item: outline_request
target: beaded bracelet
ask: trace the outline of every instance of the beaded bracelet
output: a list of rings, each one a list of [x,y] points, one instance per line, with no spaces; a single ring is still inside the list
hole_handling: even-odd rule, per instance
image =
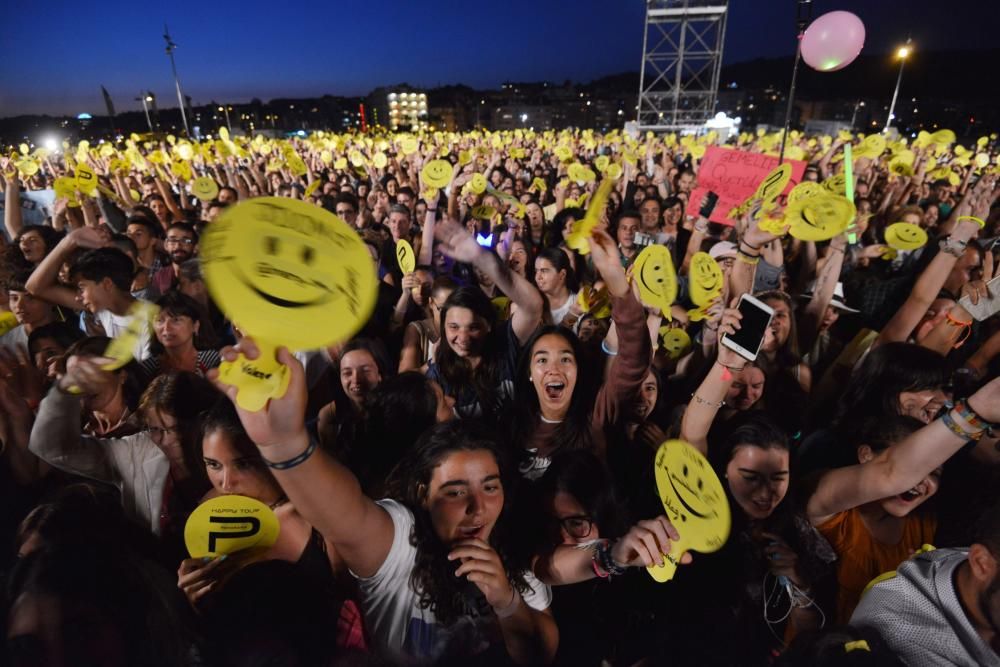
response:
[[[710,401],[706,400],[699,396],[695,393],[692,393],[691,396],[694,401],[699,404],[704,405],[718,409],[721,409],[725,404],[724,400],[717,403]]]
[[[592,557],[594,562],[602,571],[606,572],[608,577],[623,575],[628,569],[615,562],[611,554],[611,542],[606,540],[602,540],[595,545],[595,549]]]
[[[314,453],[318,446],[318,441],[310,439],[310,444],[302,453],[292,458],[282,462],[273,462],[263,458],[262,459],[269,468],[277,470],[286,470],[298,466],[309,458]]]
[[[995,424],[987,421],[974,412],[968,404],[967,400],[961,400],[955,404],[954,409],[970,426],[976,429],[987,430],[995,427]]]
[[[941,419],[945,426],[955,434],[967,441],[978,441],[982,436],[984,432],[982,430],[975,433],[970,433],[957,424],[950,412],[946,412]]]

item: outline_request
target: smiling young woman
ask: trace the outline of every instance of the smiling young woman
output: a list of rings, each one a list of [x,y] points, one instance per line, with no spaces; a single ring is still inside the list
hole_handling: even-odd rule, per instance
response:
[[[595,396],[590,368],[581,364],[583,357],[580,344],[575,334],[563,327],[543,326],[525,345],[515,373],[513,418],[511,422],[511,441],[522,446],[521,474],[529,479],[537,479],[545,472],[555,452],[567,449],[588,449],[603,460],[607,450],[605,428],[625,417],[648,372],[651,350],[643,309],[629,286],[619,260],[615,243],[607,233],[596,230],[590,242],[595,267],[607,284],[612,301],[612,315],[619,332],[620,348],[604,383]]]
[[[444,657],[500,656],[504,650],[518,664],[536,664],[552,660],[559,633],[548,611],[550,592],[515,558],[505,499],[505,486],[512,481],[498,442],[489,432],[466,421],[451,421],[432,428],[400,462],[389,483],[390,497],[377,502],[364,495],[353,473],[310,442],[304,420],[307,397],[303,367],[282,347],[277,356],[290,370],[289,388],[284,397],[271,400],[263,410],[251,413],[238,408],[241,421],[292,504],[336,549],[358,581],[362,609],[378,650],[392,659],[432,663]],[[259,353],[252,341],[244,338],[240,348],[253,360]],[[228,347],[222,356],[234,361],[239,351]],[[221,385],[233,400],[235,387]]]

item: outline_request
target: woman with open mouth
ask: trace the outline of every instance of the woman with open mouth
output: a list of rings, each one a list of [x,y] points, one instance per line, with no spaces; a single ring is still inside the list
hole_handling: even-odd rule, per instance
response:
[[[605,281],[612,300],[612,316],[618,329],[619,349],[603,384],[595,394],[590,367],[581,364],[583,359],[580,342],[575,334],[562,326],[546,326],[539,329],[524,346],[515,374],[513,417],[511,421],[511,442],[519,444],[523,452],[520,470],[525,478],[535,480],[543,475],[555,452],[568,449],[589,449],[602,459],[606,458],[607,443],[605,429],[627,416],[648,370],[651,354],[651,347],[643,307],[634,295],[619,261],[616,244],[605,231],[595,230],[590,240],[591,255],[595,267]]]

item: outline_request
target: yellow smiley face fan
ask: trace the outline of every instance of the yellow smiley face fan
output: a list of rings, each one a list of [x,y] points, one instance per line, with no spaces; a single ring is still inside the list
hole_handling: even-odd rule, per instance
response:
[[[255,338],[262,351],[257,361],[241,359],[220,366],[220,380],[238,387],[237,403],[247,410],[260,410],[270,397],[283,395],[288,381],[287,369],[275,360],[275,346],[283,345],[294,351],[317,349],[346,340],[365,324],[377,299],[377,278],[371,256],[357,233],[346,222],[320,207],[294,199],[269,197],[250,199],[228,209],[209,226],[200,243],[207,289],[221,309],[239,328]]]

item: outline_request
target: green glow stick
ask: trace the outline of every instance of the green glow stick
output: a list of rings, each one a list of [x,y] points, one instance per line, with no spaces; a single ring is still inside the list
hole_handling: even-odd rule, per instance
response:
[[[853,202],[854,198],[853,168],[852,144],[847,142],[844,146],[845,191],[845,195],[848,200]],[[854,231],[848,233],[848,242],[851,244],[857,244],[857,235]]]

